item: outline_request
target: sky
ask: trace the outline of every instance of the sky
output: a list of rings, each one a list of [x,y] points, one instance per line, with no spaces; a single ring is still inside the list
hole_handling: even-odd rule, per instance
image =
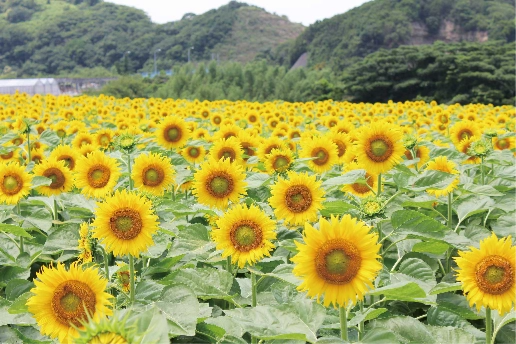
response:
[[[331,17],[335,15],[343,13],[368,1],[366,0],[257,0],[238,0],[240,1],[263,8],[269,12],[287,16],[291,22],[301,23],[306,26],[310,25],[316,21]],[[144,10],[150,17],[153,22],[158,23],[164,23],[181,19],[185,13],[201,14],[226,4],[230,1],[228,0],[106,0],[113,3],[135,7]]]

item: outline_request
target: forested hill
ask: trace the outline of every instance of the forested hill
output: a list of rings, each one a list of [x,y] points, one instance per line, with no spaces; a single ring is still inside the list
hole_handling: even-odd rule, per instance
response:
[[[463,41],[482,42],[489,40],[514,41],[515,37],[514,0],[373,0],[342,14],[317,22],[306,29],[294,42],[281,46],[271,58],[286,65],[291,65],[306,51],[309,57],[309,66],[321,68],[327,66],[339,71],[364,57],[382,48],[390,49],[405,45],[431,44],[438,40],[450,43]]]
[[[233,1],[224,6],[209,11],[201,15],[185,14],[181,20],[161,25],[153,23],[143,11],[98,0],[0,0],[0,77],[17,77],[39,75],[102,74],[110,70],[114,72],[135,72],[141,70],[152,71],[154,50],[161,49],[157,54],[159,69],[167,69],[174,65],[187,62],[188,48],[192,47],[191,56],[194,61],[207,60],[216,55],[223,61],[227,60],[245,62],[252,60],[260,52],[273,49],[287,40],[296,38],[305,28],[300,24],[291,23],[288,18],[269,13],[260,8]]]

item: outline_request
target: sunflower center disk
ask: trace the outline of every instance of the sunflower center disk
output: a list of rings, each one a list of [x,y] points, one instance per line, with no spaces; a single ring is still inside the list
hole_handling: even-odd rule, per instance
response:
[[[114,212],[110,219],[110,228],[116,237],[123,240],[129,240],[133,239],[139,235],[142,229],[142,220],[139,214],[136,210],[128,208],[124,208],[114,211]]]
[[[57,160],[62,161],[64,161],[66,168],[67,166],[70,170],[74,170],[73,169],[75,165],[75,162],[73,158],[69,156],[65,155],[66,156],[62,156]]]
[[[242,220],[233,226],[230,232],[230,238],[233,245],[238,251],[243,252],[247,252],[261,245],[263,240],[263,235],[260,226],[252,221],[248,220]]]
[[[459,135],[460,140],[466,139],[471,137],[472,135],[473,137],[473,133],[471,131],[467,130],[463,130]]]
[[[312,203],[312,195],[308,187],[301,185],[290,186],[286,192],[285,198],[286,204],[290,211],[296,213],[300,213],[305,211],[309,209]]]
[[[514,271],[509,261],[502,257],[494,255],[485,258],[476,265],[475,272],[475,278],[479,288],[486,293],[496,295],[502,294],[510,290],[515,282],[514,279]]]
[[[288,167],[289,163],[290,162],[288,158],[284,156],[277,156],[273,163],[274,170],[280,170],[286,168],[284,167]]]
[[[346,146],[343,142],[339,140],[340,141],[335,141],[336,144],[338,148],[338,157],[342,157],[346,152]]]
[[[190,148],[188,152],[190,156],[195,158],[199,156],[199,150],[197,148],[193,147],[194,148]]]
[[[329,159],[329,155],[326,149],[322,148],[317,148],[312,151],[312,157],[316,157],[317,158],[312,161],[317,165],[324,165]]]
[[[224,158],[228,158],[232,162],[234,161],[236,156],[235,152],[231,149],[228,149],[230,148],[222,150],[219,154],[219,159]]]
[[[180,140],[182,135],[181,136],[181,131],[179,128],[175,127],[169,127],[166,131],[166,140],[170,142],[176,142]]]
[[[65,181],[65,177],[61,170],[60,170],[56,168],[49,168],[42,174],[46,177],[51,179],[52,181],[50,185],[48,186],[52,189],[58,189],[62,187],[64,185]]]
[[[508,147],[509,146],[508,141],[507,139],[500,139],[502,140],[498,140],[496,144],[498,148],[500,148],[502,150]]]
[[[81,282],[73,280],[69,280],[60,284],[56,289],[53,296],[51,305],[55,316],[62,324],[69,326],[70,323],[76,326],[80,326],[80,320],[87,320],[87,313],[92,317],[95,312],[96,298],[94,293],[89,286]]]
[[[233,188],[232,179],[227,173],[223,172],[219,172],[218,175],[209,180],[207,187],[209,193],[213,196],[218,198],[222,198],[228,196],[232,192]]]
[[[366,182],[367,184],[358,183],[354,183],[351,185],[354,191],[355,191],[360,194],[364,194],[369,192],[371,191],[370,188],[372,188],[374,184],[373,178],[367,173],[366,172],[365,179],[366,177]]]
[[[324,244],[318,251],[315,261],[317,274],[327,283],[342,285],[351,282],[358,273],[360,269],[362,260],[359,251],[354,244],[342,239],[331,239]]]
[[[143,184],[147,186],[156,186],[161,184],[164,179],[164,172],[161,167],[155,166],[150,166],[143,170]]]
[[[3,180],[3,192],[8,195],[13,195],[18,193],[21,189],[23,185],[21,178],[17,175],[6,175]]]
[[[94,188],[101,188],[105,186],[109,182],[110,176],[110,171],[107,167],[100,165],[96,165],[91,168],[88,174],[88,179],[89,185],[93,187]]]
[[[66,132],[64,130],[60,129],[58,131],[57,129],[56,135],[61,138],[65,137],[66,136]]]
[[[382,136],[378,137],[371,139],[368,149],[366,149],[366,153],[368,157],[372,160],[376,162],[383,162],[389,159],[393,152],[393,147],[389,139]]]

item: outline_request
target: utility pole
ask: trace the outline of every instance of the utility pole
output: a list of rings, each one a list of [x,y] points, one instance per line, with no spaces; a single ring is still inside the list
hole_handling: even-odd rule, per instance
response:
[[[154,53],[154,76],[158,75],[157,74],[157,67],[156,56],[157,52],[161,51],[161,49],[159,48],[155,50]]]
[[[191,50],[195,48],[194,47],[190,47],[189,49],[188,47],[188,63],[190,63],[191,62],[190,53]]]

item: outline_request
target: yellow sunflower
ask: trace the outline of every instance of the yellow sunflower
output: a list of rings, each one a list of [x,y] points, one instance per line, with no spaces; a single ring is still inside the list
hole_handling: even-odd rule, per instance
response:
[[[402,141],[403,134],[393,126],[387,123],[382,123],[376,122],[362,129],[357,139],[355,152],[359,164],[366,170],[375,174],[384,173],[388,171],[394,166],[401,161],[401,157],[405,150]]]
[[[82,146],[87,145],[93,145],[95,141],[93,136],[90,133],[86,132],[82,132],[77,134],[76,135],[72,141],[72,146],[76,149],[80,149]]]
[[[94,151],[85,157],[81,157],[77,160],[77,164],[75,172],[75,181],[76,187],[80,189],[81,193],[89,197],[101,198],[112,192],[121,174],[117,160],[106,155],[100,151]]]
[[[353,155],[352,148],[353,146],[351,140],[347,134],[342,132],[334,131],[329,134],[329,138],[337,145],[338,151],[338,162],[340,164],[349,162]]]
[[[34,295],[29,298],[27,304],[30,313],[32,313],[40,328],[41,333],[52,338],[56,338],[62,343],[71,343],[78,335],[76,328],[83,328],[81,323],[88,320],[88,316],[97,321],[106,316],[112,314],[110,301],[111,295],[105,292],[107,281],[100,276],[98,269],[92,267],[84,269],[74,262],[67,271],[62,263],[58,263],[56,267],[42,267],[42,271],[37,273],[38,280],[34,280],[35,286],[31,291]]]
[[[427,162],[428,162],[430,155],[430,150],[428,147],[419,145],[415,148],[415,152],[416,158],[419,158],[419,162],[416,163],[417,168],[421,168]],[[414,160],[414,158],[411,151],[409,150],[405,150],[404,154],[408,161],[409,160]],[[412,167],[415,165],[411,165],[408,167]]]
[[[218,161],[212,159],[201,164],[199,169],[194,173],[193,193],[198,198],[198,202],[210,206],[220,209],[224,209],[228,206],[228,202],[238,203],[241,196],[246,194],[245,187],[248,184],[244,181],[245,177],[245,173],[240,165],[231,164],[229,159],[222,159]]]
[[[456,163],[447,160],[447,157],[443,156],[439,156],[433,160],[428,163],[426,170],[431,170],[440,171],[452,174],[458,175],[459,171],[456,168]],[[457,176],[446,188],[442,189],[427,189],[426,191],[430,194],[434,195],[437,197],[447,195],[452,192],[457,186],[459,182],[459,176]]]
[[[469,149],[472,143],[479,140],[479,137],[475,136],[469,136],[471,137],[467,137],[461,141],[457,144],[456,145],[457,150],[467,155],[469,155]],[[470,157],[461,163],[466,164],[477,164],[481,162],[481,158],[474,156],[468,156]]]
[[[122,256],[128,254],[137,257],[149,247],[154,244],[151,235],[155,233],[158,229],[157,216],[153,214],[151,201],[133,192],[121,191],[117,191],[113,196],[107,197],[104,201],[96,203],[98,207],[95,211],[95,219],[91,226],[94,227],[92,237],[99,239],[101,244],[105,245],[106,251],[111,252],[116,256]]]
[[[294,158],[293,154],[291,150],[287,148],[283,148],[281,149],[273,149],[270,154],[266,155],[265,166],[267,173],[271,174],[275,172],[280,173],[284,172],[290,169]]]
[[[471,251],[467,252],[459,251],[459,257],[453,258],[458,265],[457,276],[457,280],[462,283],[463,289],[470,306],[476,305],[477,311],[483,306],[496,310],[502,315],[510,311],[516,302],[516,246],[512,245],[511,236],[499,240],[494,233],[490,236],[480,242],[480,250],[474,247],[470,247]]]
[[[239,141],[236,137],[231,136],[226,139],[220,139],[214,142],[214,145],[210,149],[209,156],[215,160],[219,160],[223,158],[229,159],[231,163],[244,164],[243,155],[244,153],[241,145]]]
[[[54,158],[59,161],[59,160],[63,160],[65,162],[65,166],[69,168],[70,170],[74,171],[75,167],[80,156],[79,151],[71,147],[66,145],[59,145],[50,153],[49,158],[50,159]]]
[[[270,187],[272,196],[269,200],[269,204],[274,208],[274,213],[278,219],[284,219],[287,224],[298,225],[310,221],[314,221],[317,217],[317,211],[322,208],[322,204],[324,192],[321,186],[322,181],[317,181],[314,175],[311,176],[306,173],[297,173],[291,171],[287,172],[288,179],[279,178],[278,182]]]
[[[492,140],[493,148],[496,150],[506,150],[514,149],[516,146],[516,139],[513,137],[509,137],[503,138],[493,137]]]
[[[276,246],[270,241],[276,239],[275,226],[275,222],[269,218],[266,214],[257,207],[252,205],[248,209],[246,205],[238,204],[229,209],[221,218],[217,220],[217,228],[213,229],[211,234],[218,250],[223,250],[222,255],[224,257],[231,256],[231,260],[233,264],[237,264],[240,268],[244,267],[246,263],[250,265],[254,264],[265,256],[270,256],[270,251]]]
[[[181,155],[189,162],[194,164],[202,162],[204,160],[206,153],[204,146],[200,145],[192,146],[194,145],[190,146],[187,146],[183,148],[180,152]]]
[[[136,188],[143,192],[147,192],[157,196],[162,196],[167,189],[172,185],[174,180],[173,176],[174,172],[170,159],[161,155],[153,153],[147,154],[141,154],[134,160],[134,164],[131,176]]]
[[[174,116],[169,116],[161,123],[155,132],[158,144],[167,149],[180,148],[186,143],[190,136],[190,133],[186,124],[184,120],[178,117]]]
[[[471,121],[461,121],[454,124],[450,129],[450,138],[456,147],[462,140],[474,136],[481,136],[481,131],[476,123]]]
[[[360,197],[364,197],[369,196],[373,194],[373,189],[376,193],[378,181],[378,176],[370,173],[366,171],[365,176],[365,183],[357,182],[350,184],[343,185],[342,191],[350,193]],[[356,163],[352,163],[353,169],[360,169]],[[348,168],[346,171],[352,170]]]
[[[307,162],[310,169],[317,173],[322,173],[329,170],[335,164],[339,161],[338,151],[338,147],[329,137],[315,137],[311,139],[306,139],[301,142],[302,148],[300,154],[300,158],[316,158]]]
[[[32,176],[26,172],[24,167],[19,165],[17,162],[10,162],[6,164],[0,164],[0,201],[5,204],[12,205],[16,204],[24,197],[29,194],[32,178]]]
[[[71,190],[73,186],[73,176],[71,171],[65,166],[65,162],[61,160],[59,161],[55,159],[48,159],[35,166],[34,173],[37,176],[41,176],[49,178],[52,180],[51,184],[47,186],[41,186],[36,189],[41,194],[46,196],[57,195]]]
[[[273,136],[264,140],[257,148],[257,154],[256,154],[261,161],[265,161],[267,156],[273,149],[277,149],[286,148],[286,142],[281,139],[277,137]]]
[[[370,232],[370,227],[347,214],[340,219],[332,216],[330,221],[320,217],[318,230],[306,222],[304,233],[304,243],[296,242],[299,253],[291,259],[294,263],[293,273],[304,281],[299,285],[298,290],[307,292],[308,297],[316,298],[319,303],[320,297],[324,295],[324,307],[332,304],[336,307],[346,307],[350,302],[354,305],[358,301],[362,300],[368,288],[374,289],[373,282],[383,265],[376,259],[380,258],[378,253],[381,246],[378,242],[378,235]]]

